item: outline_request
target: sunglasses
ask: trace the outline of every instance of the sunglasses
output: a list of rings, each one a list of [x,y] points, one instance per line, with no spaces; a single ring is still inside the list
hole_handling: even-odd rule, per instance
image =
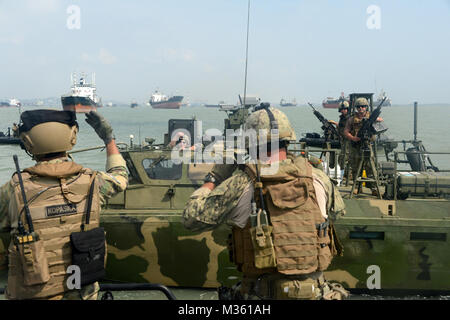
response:
[[[362,108],[366,108],[366,106],[358,106],[355,108],[359,109]]]

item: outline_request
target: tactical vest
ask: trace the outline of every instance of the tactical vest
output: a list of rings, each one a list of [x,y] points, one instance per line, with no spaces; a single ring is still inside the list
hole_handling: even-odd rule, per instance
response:
[[[345,136],[344,135],[343,133],[346,125],[346,123],[349,117],[346,115],[341,115],[339,121],[337,130],[341,137]]]
[[[69,290],[66,283],[68,275],[66,272],[71,263],[70,233],[81,231],[81,225],[84,220],[89,187],[93,181],[93,171],[83,167],[73,162],[63,162],[61,163],[44,163],[25,169],[22,175],[25,191],[35,232],[43,242],[46,256],[48,261],[50,276],[50,280],[43,284],[28,286],[24,284],[23,273],[27,271],[22,265],[17,247],[12,240],[9,246],[9,266],[7,292],[8,299],[28,299],[45,298],[61,294]],[[14,192],[10,202],[9,213],[13,230],[12,235],[17,232],[19,213],[23,211],[24,206],[17,174],[12,179],[14,186]],[[100,204],[98,183],[96,183],[93,195],[90,223],[84,227],[91,229],[99,225]],[[24,226],[28,229],[24,212],[19,216]]]
[[[370,116],[370,112],[367,111],[365,116],[361,119],[354,115],[352,120],[351,134],[356,137],[358,133],[361,128],[363,123],[363,119],[368,119]]]
[[[313,185],[312,169],[306,158],[298,157],[291,164],[281,165],[277,175],[261,176],[265,204],[273,230],[273,241],[275,249],[276,263],[276,268],[259,269],[255,268],[253,246],[250,234],[250,221],[244,229],[233,227],[232,240],[233,259],[240,271],[249,276],[277,272],[287,275],[309,274],[313,272],[326,270],[332,259],[329,246],[330,242],[328,223],[321,214],[317,201]],[[256,173],[254,165],[248,165],[245,171],[255,181]],[[260,198],[255,188],[255,199]]]

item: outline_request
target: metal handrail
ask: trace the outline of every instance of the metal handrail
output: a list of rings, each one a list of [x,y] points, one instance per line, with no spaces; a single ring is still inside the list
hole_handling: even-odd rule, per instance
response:
[[[176,298],[169,288],[165,286],[160,284],[146,283],[126,283],[122,284],[100,283],[100,291],[128,291],[147,290],[151,290],[160,291],[170,300],[176,300]],[[0,294],[5,294],[5,288],[0,288]]]
[[[165,286],[160,284],[148,283],[123,283],[119,284],[107,283],[100,283],[100,291],[134,291],[143,290],[160,291],[165,294],[166,297],[170,300],[176,300],[176,298],[169,288]]]

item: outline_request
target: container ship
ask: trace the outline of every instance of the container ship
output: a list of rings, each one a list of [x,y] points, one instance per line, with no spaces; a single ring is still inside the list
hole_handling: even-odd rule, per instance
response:
[[[183,96],[175,96],[169,97],[161,93],[157,90],[151,95],[149,102],[152,107],[152,108],[159,109],[179,109],[181,105],[183,98]]]
[[[64,111],[74,111],[78,113],[86,113],[96,109],[102,106],[101,98],[98,97],[96,93],[95,78],[95,74],[92,74],[91,79],[91,83],[87,83],[85,74],[81,74],[79,79],[74,72],[71,76],[71,80],[72,84],[70,93],[66,94],[61,97],[62,106]]]
[[[349,99],[344,96],[344,92],[342,92],[340,97],[337,99],[331,97],[327,97],[327,99],[323,100],[322,104],[324,108],[339,108],[340,104],[345,101],[349,102]]]

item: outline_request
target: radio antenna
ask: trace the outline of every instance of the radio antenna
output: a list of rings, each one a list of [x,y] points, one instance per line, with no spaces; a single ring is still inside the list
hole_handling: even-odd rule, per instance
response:
[[[246,103],[246,95],[247,79],[247,75],[248,57],[248,52],[249,34],[249,29],[250,11],[250,0],[248,0],[248,12],[247,27],[246,46],[246,54],[245,67],[245,71],[244,90],[244,98],[243,102],[245,106]]]

